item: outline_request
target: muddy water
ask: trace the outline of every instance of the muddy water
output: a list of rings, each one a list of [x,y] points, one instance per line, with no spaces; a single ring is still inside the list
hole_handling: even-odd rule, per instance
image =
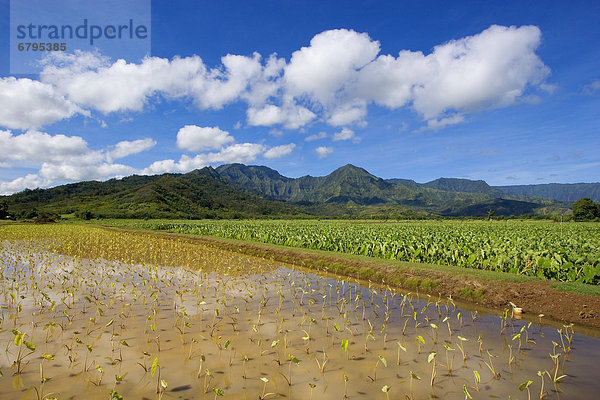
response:
[[[0,399],[38,399],[47,396],[62,399],[107,399],[112,390],[127,399],[213,399],[223,393],[226,398],[241,399],[274,398],[317,399],[367,398],[372,399],[464,399],[467,391],[474,399],[528,399],[527,389],[519,390],[521,384],[530,380],[531,398],[539,398],[543,378],[545,399],[595,398],[599,387],[596,360],[600,359],[600,339],[571,332],[571,328],[541,326],[527,321],[495,316],[457,307],[451,300],[426,297],[310,274],[260,260],[206,248],[197,269],[126,264],[109,260],[76,258],[55,253],[29,242],[4,241],[0,250],[2,267],[0,336],[5,352],[0,357]],[[15,333],[24,333],[23,344],[16,346]],[[565,377],[553,384],[554,375]],[[387,384],[389,393],[381,391]]]

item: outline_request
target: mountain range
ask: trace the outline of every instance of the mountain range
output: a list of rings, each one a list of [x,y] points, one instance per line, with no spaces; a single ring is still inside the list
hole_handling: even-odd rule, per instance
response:
[[[600,201],[600,183],[582,184],[560,184],[513,186],[490,186],[485,181],[450,178],[442,178],[426,183],[418,183],[409,179],[382,179],[361,168],[348,164],[323,177],[304,176],[299,178],[289,178],[268,167],[227,164],[215,168],[207,167],[184,174],[166,174],[151,176],[133,176],[101,182],[93,181],[75,183],[47,189],[28,190],[0,198],[14,215],[24,217],[47,213],[55,215],[72,214],[107,218],[226,218],[271,217],[345,217],[422,218],[434,216],[486,216],[490,210],[499,215],[547,214],[566,211],[572,201],[585,197]]]

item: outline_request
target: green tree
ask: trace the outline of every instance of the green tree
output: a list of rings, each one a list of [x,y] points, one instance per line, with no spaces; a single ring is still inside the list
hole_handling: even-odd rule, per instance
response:
[[[5,219],[10,216],[7,203],[5,201],[1,201],[3,202],[0,202],[0,219]]]
[[[577,201],[573,204],[573,216],[576,221],[588,221],[600,217],[600,207],[589,198],[585,197]]]
[[[84,220],[90,220],[95,216],[88,210],[80,210],[75,213],[75,216]]]

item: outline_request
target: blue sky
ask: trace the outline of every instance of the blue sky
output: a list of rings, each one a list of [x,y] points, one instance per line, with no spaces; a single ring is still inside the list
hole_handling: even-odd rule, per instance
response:
[[[343,7],[332,1],[151,1],[151,54],[142,59],[135,51],[120,55],[101,42],[95,49],[72,46],[67,52],[52,52],[37,74],[10,73],[10,1],[0,0],[0,194],[76,181],[129,175],[187,171],[204,166],[235,162],[266,165],[287,176],[324,175],[349,162],[385,178],[399,177],[424,182],[441,177],[482,179],[494,185],[589,182],[600,181],[600,45],[600,3],[592,1],[456,1],[345,1]],[[72,0],[56,1],[55,10],[67,10]],[[132,12],[110,8],[117,16]]]

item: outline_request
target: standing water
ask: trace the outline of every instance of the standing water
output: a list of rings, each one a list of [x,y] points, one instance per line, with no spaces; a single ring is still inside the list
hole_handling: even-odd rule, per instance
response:
[[[423,296],[358,282],[318,275],[250,257],[195,245],[185,248],[188,257],[195,257],[178,265],[165,258],[168,251],[179,252],[184,248],[173,248],[173,243],[129,243],[147,256],[147,262],[135,257],[111,257],[102,249],[102,258],[92,256],[70,242],[28,237],[1,241],[0,258],[2,264],[0,337],[6,345],[5,356],[0,358],[0,398],[47,399],[87,398],[211,399],[223,396],[234,399],[324,399],[359,398],[460,399],[595,398],[598,389],[596,360],[600,359],[600,339],[574,332],[573,326],[542,326],[535,322],[516,319],[507,312],[499,316],[458,306],[450,299]]]

